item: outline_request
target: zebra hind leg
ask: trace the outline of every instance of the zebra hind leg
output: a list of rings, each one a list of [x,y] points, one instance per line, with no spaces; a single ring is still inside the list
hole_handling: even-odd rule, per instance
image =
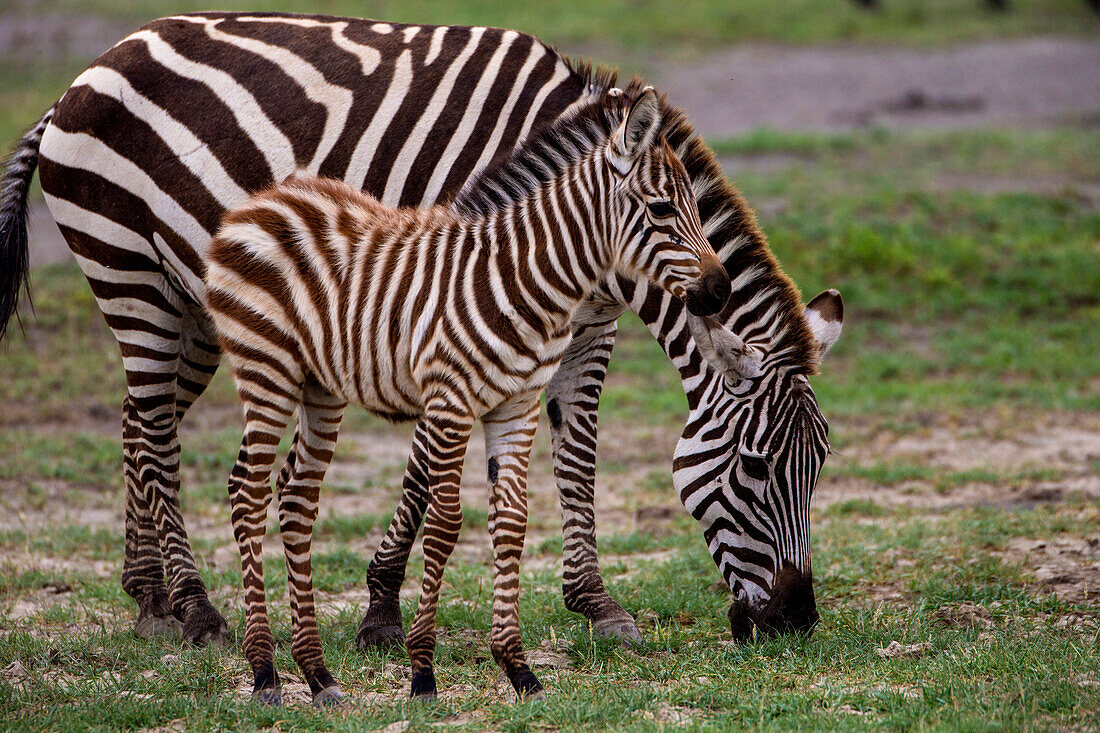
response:
[[[137,473],[137,450],[141,429],[131,400],[127,396],[123,405],[124,474],[126,491],[126,531],[125,558],[122,582],[124,590],[138,602],[139,614],[134,629],[136,635],[142,638],[154,636],[179,636],[183,630],[182,620],[173,613],[164,574],[163,560],[152,512],[141,491]],[[220,353],[210,329],[210,323],[197,308],[185,308],[181,326],[180,351],[175,384],[175,407],[177,424],[181,422],[188,409],[205,390],[216,372],[220,359]]]
[[[554,470],[559,492],[563,524],[563,592],[566,608],[585,617],[591,622],[593,635],[599,638],[617,638],[628,644],[642,639],[633,617],[607,593],[599,569],[595,529],[595,487],[598,404],[616,332],[616,326],[613,320],[601,332],[576,338],[546,391],[546,406],[551,428]]]
[[[490,504],[488,520],[494,555],[494,594],[491,636],[491,648],[495,660],[502,666],[520,699],[542,697],[543,687],[526,662],[521,640],[518,613],[520,563],[527,525],[527,479],[530,454],[538,421],[539,402],[536,396],[507,403],[483,418],[486,442]]]
[[[140,427],[131,401],[128,396],[123,403],[123,461],[126,496],[125,505],[125,557],[121,581],[124,591],[138,603],[139,614],[134,627],[135,634],[142,639],[157,636],[176,636],[182,634],[182,622],[173,612],[168,590],[164,577],[164,568],[157,532],[149,506],[139,487],[137,468],[137,447],[140,436]]]
[[[435,619],[443,571],[457,541],[462,521],[462,510],[459,492],[463,461],[472,426],[472,418],[447,405],[429,405],[428,414],[420,421],[414,434],[410,461],[421,464],[428,479],[431,499],[426,515],[424,534],[424,572],[417,612],[406,639],[411,669],[411,697],[423,699],[435,699],[436,689],[433,660],[436,642]]]
[[[277,481],[281,531],[286,559],[293,628],[291,652],[311,689],[314,706],[321,707],[339,704],[344,699],[340,688],[325,665],[316,617],[310,553],[313,527],[318,514],[321,483],[335,449],[339,428],[346,402],[335,397],[315,383],[307,383],[303,396],[298,428],[291,453]]]
[[[399,592],[404,580],[410,554],[430,500],[427,476],[421,463],[411,459],[407,465],[403,480],[403,489],[399,504],[387,532],[368,567],[367,582],[370,594],[370,605],[358,628],[355,644],[359,650],[403,648],[405,643],[400,607]]]

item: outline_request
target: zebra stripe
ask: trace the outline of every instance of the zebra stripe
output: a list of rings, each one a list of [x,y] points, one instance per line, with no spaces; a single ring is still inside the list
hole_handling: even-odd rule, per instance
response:
[[[313,608],[310,547],[320,485],[333,451],[343,407],[352,400],[374,412],[420,418],[410,464],[423,475],[429,501],[424,532],[425,571],[417,615],[407,638],[414,696],[434,696],[434,621],[442,575],[462,524],[459,486],[463,459],[474,419],[483,418],[489,447],[490,530],[495,572],[491,649],[521,697],[543,689],[524,659],[518,624],[519,568],[526,528],[526,476],[538,413],[538,396],[551,379],[571,340],[571,319],[578,306],[612,270],[641,275],[688,302],[701,314],[720,310],[728,293],[728,278],[703,234],[685,170],[657,133],[660,123],[658,98],[648,87],[626,112],[627,96],[619,94],[557,123],[525,143],[501,170],[523,170],[527,148],[558,148],[572,128],[589,126],[594,118],[623,118],[621,128],[599,149],[581,149],[558,160],[557,171],[528,193],[483,216],[460,216],[443,209],[393,209],[341,182],[297,177],[257,196],[228,214],[206,254],[206,304],[232,368],[245,413],[245,434],[229,486],[235,535],[241,550],[247,612],[244,650],[255,674],[254,696],[271,703],[279,698],[263,585],[262,544],[271,492],[269,478],[280,436],[296,410],[300,411],[294,463],[278,494],[294,616],[292,651],[319,703],[342,697],[324,662]],[[435,271],[416,287],[409,287],[409,272]],[[328,408],[318,446],[316,405]],[[653,213],[680,208],[679,216]]]

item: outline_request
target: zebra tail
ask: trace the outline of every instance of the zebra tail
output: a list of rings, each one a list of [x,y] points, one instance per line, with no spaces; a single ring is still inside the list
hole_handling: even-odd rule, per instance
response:
[[[20,290],[27,292],[29,297],[29,261],[27,227],[27,206],[30,184],[38,163],[40,143],[44,132],[57,109],[55,104],[19,141],[13,150],[0,166],[0,339],[4,338],[11,316],[16,315]]]

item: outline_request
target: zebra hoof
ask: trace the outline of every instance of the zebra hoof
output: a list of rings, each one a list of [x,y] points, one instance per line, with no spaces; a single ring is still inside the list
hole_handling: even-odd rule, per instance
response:
[[[374,649],[381,650],[405,649],[405,635],[403,629],[399,624],[390,626],[372,627],[360,626],[356,639],[356,647],[361,651],[366,651]]]
[[[185,616],[183,624],[183,636],[185,640],[198,646],[217,646],[225,648],[229,645],[229,636],[227,624],[223,617],[211,606],[207,605],[198,607]]]
[[[602,621],[594,624],[592,633],[595,638],[618,640],[621,645],[628,646],[636,645],[642,641],[641,633],[633,620],[614,619]]]
[[[157,637],[174,638],[181,636],[183,631],[183,624],[173,615],[159,616],[143,611],[139,615],[134,626],[134,634],[141,639],[148,639]]]
[[[321,709],[343,705],[346,701],[339,686],[335,685],[325,688],[314,695],[312,702],[313,706]]]
[[[252,691],[252,700],[261,705],[269,707],[277,707],[282,706],[283,702],[280,687],[269,687]]]
[[[433,670],[429,669],[428,670],[414,673],[412,676],[410,690],[410,698],[417,701],[430,702],[437,700],[437,688]]]
[[[520,701],[538,700],[543,699],[545,695],[544,688],[535,675],[528,668],[513,674],[509,673],[509,678],[516,692],[517,696]]]

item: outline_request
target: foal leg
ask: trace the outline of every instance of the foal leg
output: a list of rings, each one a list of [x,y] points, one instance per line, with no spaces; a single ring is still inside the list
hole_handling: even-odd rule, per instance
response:
[[[303,392],[298,426],[292,451],[277,482],[281,533],[286,559],[293,628],[291,652],[311,689],[314,705],[319,707],[338,703],[342,698],[341,690],[325,665],[316,618],[311,565],[311,544],[313,527],[318,514],[320,487],[333,454],[346,401],[336,397],[314,382],[308,380]]]
[[[421,463],[409,460],[403,479],[403,489],[399,504],[387,532],[368,567],[367,582],[370,594],[370,605],[357,630],[356,647],[361,650],[376,648],[382,649],[403,646],[405,641],[400,610],[399,593],[404,580],[410,554],[430,500],[427,478]]]
[[[430,406],[414,433],[410,464],[416,464],[427,478],[431,499],[427,512],[423,539],[424,573],[417,613],[406,639],[412,674],[411,695],[415,698],[434,698],[436,693],[433,659],[436,641],[435,619],[443,571],[458,538],[462,520],[462,510],[459,493],[463,460],[472,428],[472,418],[447,406]]]
[[[277,394],[265,389],[254,401],[250,390],[254,385],[244,386],[238,375],[238,392],[244,405],[245,429],[238,458],[230,476],[228,489],[231,502],[233,530],[241,555],[243,587],[245,591],[246,627],[242,648],[254,674],[253,698],[265,704],[278,705],[282,703],[280,683],[273,661],[274,644],[267,615],[262,562],[262,547],[271,492],[270,475],[280,437],[300,399],[300,394]]]
[[[563,522],[563,593],[566,608],[589,619],[595,637],[618,637],[627,642],[641,638],[632,616],[607,593],[600,572],[595,531],[595,488],[598,403],[616,333],[616,323],[612,321],[601,329],[595,327],[575,337],[559,369],[546,389],[546,405],[552,436],[554,471],[558,486]]]
[[[520,563],[527,525],[527,479],[530,455],[538,420],[539,404],[537,394],[508,402],[483,417],[488,467],[489,501],[488,525],[494,553],[494,596],[491,635],[491,648],[494,658],[503,668],[520,698],[540,695],[543,688],[525,660],[520,633],[518,612]]]

